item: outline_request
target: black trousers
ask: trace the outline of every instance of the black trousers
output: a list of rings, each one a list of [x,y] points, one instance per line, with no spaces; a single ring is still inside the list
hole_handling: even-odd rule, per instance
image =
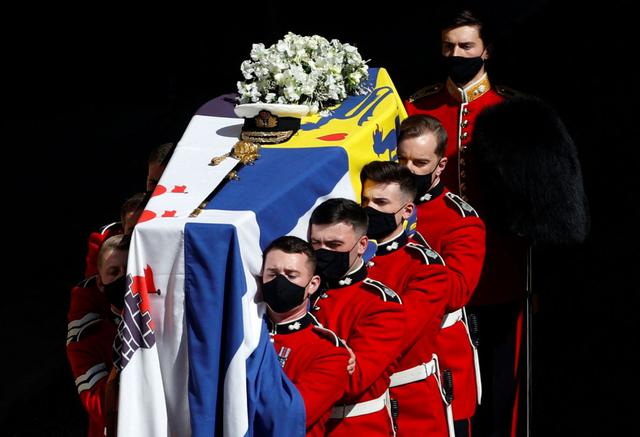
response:
[[[467,418],[467,419],[454,420],[454,429],[456,437],[471,437],[471,419]]]
[[[525,338],[523,329],[524,323],[524,300],[507,304],[466,307],[469,314],[475,314],[478,319],[479,356],[483,389],[482,404],[478,406],[472,422],[472,436],[477,437],[504,437],[514,435],[521,435],[524,428],[524,416],[520,410],[524,406],[525,388],[523,384]]]

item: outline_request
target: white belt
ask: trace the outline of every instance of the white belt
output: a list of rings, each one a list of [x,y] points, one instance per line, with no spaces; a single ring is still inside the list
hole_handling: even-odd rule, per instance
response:
[[[390,387],[394,387],[407,384],[418,381],[423,380],[436,373],[437,367],[436,362],[433,358],[430,362],[422,364],[409,369],[397,372],[391,375],[390,380]]]
[[[464,323],[467,335],[472,348],[473,353],[475,376],[476,384],[477,404],[480,405],[482,397],[482,386],[480,369],[480,365],[478,351],[471,338],[470,332],[468,327],[466,311],[463,306],[462,311],[463,311]]]
[[[406,370],[394,373],[391,377],[390,387],[394,387],[425,379],[433,375],[436,379],[437,385],[443,401],[446,411],[447,424],[449,437],[455,437],[452,409],[451,408],[451,404],[447,403],[440,377],[440,371],[437,354],[432,354],[432,360],[428,362]]]
[[[457,310],[446,314],[445,315],[442,322],[441,329],[444,329],[452,326],[459,321],[463,320],[463,312],[462,308],[461,308]]]
[[[437,355],[433,353],[433,357],[432,361],[435,362],[436,369],[435,376],[440,393],[445,407],[448,432],[448,437],[455,437],[455,433],[453,415],[451,403],[447,402],[445,392],[441,380],[441,374]]]
[[[445,314],[441,327],[441,330],[452,326],[459,321],[462,321],[466,331],[473,353],[474,366],[476,385],[477,404],[480,405],[482,396],[482,387],[478,351],[471,338],[468,326],[466,311],[464,307],[450,313]]]
[[[340,419],[359,416],[378,412],[387,406],[389,402],[389,395],[387,389],[380,397],[375,399],[351,405],[334,406],[330,416],[331,419]]]

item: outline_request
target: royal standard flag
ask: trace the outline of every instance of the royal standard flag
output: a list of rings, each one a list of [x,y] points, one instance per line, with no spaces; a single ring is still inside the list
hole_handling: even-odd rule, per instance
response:
[[[385,69],[371,69],[366,94],[349,97],[325,116],[315,115],[303,118],[300,130],[284,144],[263,146],[255,165],[244,166],[237,172],[238,180],[225,180],[238,161],[229,157],[216,166],[209,165],[213,158],[227,153],[237,141],[244,120],[235,117],[231,96],[222,96],[205,104],[191,120],[133,234],[128,266],[129,290],[125,297],[125,309],[114,348],[121,371],[118,435],[153,436],[193,436],[305,435],[304,403],[296,389],[282,371],[263,322],[264,304],[254,302],[264,247],[281,235],[295,235],[306,239],[308,220],[315,206],[328,198],[341,197],[359,200],[360,187],[359,172],[363,165],[373,160],[395,160],[396,130],[406,113]],[[191,216],[200,205],[201,213]]]

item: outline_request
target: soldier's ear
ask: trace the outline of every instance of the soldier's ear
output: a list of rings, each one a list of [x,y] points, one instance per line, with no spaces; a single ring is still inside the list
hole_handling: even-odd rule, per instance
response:
[[[448,158],[446,157],[442,157],[435,170],[436,173],[436,177],[440,177],[442,173],[446,167],[446,165],[448,162]]]
[[[402,219],[407,220],[413,215],[415,209],[415,205],[412,201],[406,204],[402,213]]]
[[[487,60],[490,58],[491,48],[491,46],[489,45],[485,45],[483,40],[483,43],[484,48],[481,58],[486,61]]]
[[[357,243],[358,247],[357,253],[359,256],[363,255],[366,250],[368,246],[368,238],[366,235],[362,235]]]
[[[314,294],[319,288],[321,281],[320,276],[316,275],[314,275],[311,279],[307,288],[307,297],[308,297]]]

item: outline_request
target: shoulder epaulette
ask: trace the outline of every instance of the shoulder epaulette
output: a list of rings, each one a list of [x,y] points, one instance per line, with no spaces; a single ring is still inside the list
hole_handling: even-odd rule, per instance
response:
[[[479,217],[477,211],[469,204],[463,199],[459,196],[451,192],[447,192],[444,197],[449,200],[448,204],[455,206],[457,210],[463,218],[474,216],[472,217]]]
[[[408,248],[419,252],[423,259],[426,265],[445,265],[443,258],[434,250],[428,247],[418,244],[410,242],[405,246]]]
[[[370,278],[365,278],[363,283],[369,286],[377,291],[385,302],[389,301],[394,302],[401,304],[402,301],[399,295],[393,290],[381,282]]]
[[[94,275],[90,277],[85,279],[84,279],[77,284],[76,287],[84,288],[88,288],[92,283],[96,281],[97,277],[97,275]]]
[[[335,332],[323,326],[312,313],[308,313],[312,321],[313,328],[314,332],[318,333],[321,336],[327,339],[331,342],[337,347],[345,347],[344,343],[340,339]]]
[[[427,248],[431,248],[426,239],[419,231],[416,231],[412,237],[412,238],[420,244],[427,247]]]
[[[500,85],[496,85],[495,88],[496,92],[501,96],[508,99],[518,97],[523,97],[526,95],[525,94],[512,88],[506,86]]]
[[[329,329],[325,328],[321,326],[313,326],[313,330],[321,337],[331,342],[334,346],[339,347],[344,347],[345,345],[333,331]]]
[[[440,91],[443,87],[443,83],[435,83],[437,84],[430,85],[421,89],[409,97],[408,101],[413,102],[419,99],[427,96],[432,95]]]

